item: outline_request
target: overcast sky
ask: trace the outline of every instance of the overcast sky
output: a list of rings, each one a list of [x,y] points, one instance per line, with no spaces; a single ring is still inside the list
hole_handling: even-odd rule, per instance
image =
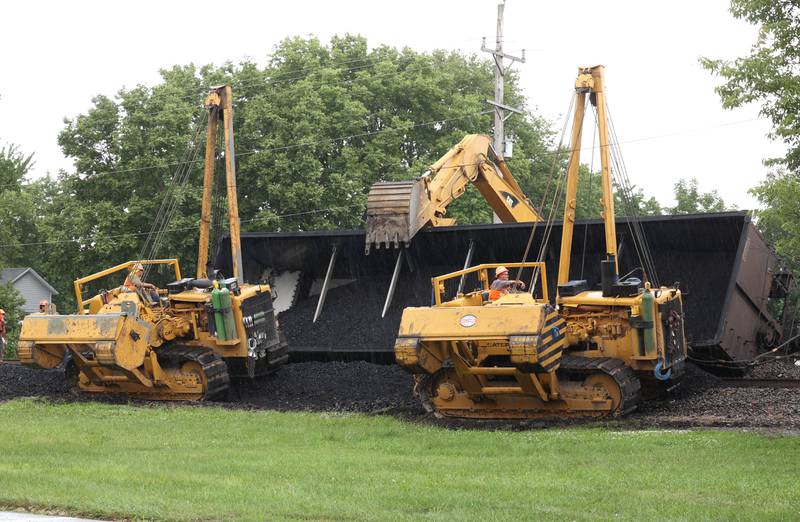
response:
[[[280,39],[295,35],[315,35],[325,41],[334,34],[362,34],[372,46],[384,44],[424,51],[440,48],[480,54],[481,36],[494,46],[497,0],[324,1],[264,2],[227,1],[45,2],[29,0],[3,4],[2,44],[4,80],[0,86],[0,143],[12,142],[35,155],[34,177],[72,165],[61,153],[56,141],[64,119],[87,111],[95,94],[113,95],[119,88],[158,82],[158,69],[176,64],[236,61],[248,57],[263,63]],[[608,101],[631,180],[666,205],[671,203],[672,185],[680,178],[696,177],[703,191],[718,189],[726,202],[753,209],[755,202],[746,192],[766,175],[762,159],[783,154],[783,147],[768,140],[769,122],[758,117],[757,106],[725,112],[712,88],[719,82],[699,66],[698,57],[733,58],[747,52],[757,33],[755,28],[730,17],[727,0],[624,1],[608,2],[573,0],[566,2],[509,0],[506,5],[505,51],[516,54],[527,48],[527,63],[517,65],[530,106],[561,129],[578,65],[605,64]]]

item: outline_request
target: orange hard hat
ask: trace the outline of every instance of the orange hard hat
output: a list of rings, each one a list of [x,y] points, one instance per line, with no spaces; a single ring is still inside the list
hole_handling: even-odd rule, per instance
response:
[[[509,270],[504,266],[500,266],[496,268],[495,276],[497,277],[504,273],[508,273]]]

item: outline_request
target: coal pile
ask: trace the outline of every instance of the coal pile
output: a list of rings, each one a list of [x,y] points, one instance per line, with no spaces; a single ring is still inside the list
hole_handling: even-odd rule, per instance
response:
[[[311,354],[330,354],[378,362],[393,362],[392,353],[404,306],[431,306],[431,277],[452,271],[454,267],[438,266],[418,266],[412,274],[404,266],[390,307],[385,317],[381,315],[390,283],[390,274],[374,275],[359,275],[353,282],[329,290],[321,315],[315,324],[313,320],[319,295],[297,295],[295,306],[279,314],[279,320],[295,360],[307,360]],[[678,281],[684,295],[684,308],[686,316],[686,334],[689,341],[713,338],[718,324],[730,275],[730,261],[728,253],[663,252],[660,257],[669,261],[669,270],[664,270],[663,283],[668,284]],[[586,266],[584,277],[588,279],[591,287],[597,287],[599,263],[592,260]],[[703,263],[729,268],[708,273],[697,271],[697,266],[707,266]],[[555,272],[549,274],[548,287],[552,293],[556,283]]]
[[[62,369],[46,370],[34,370],[15,364],[1,364],[0,369],[0,401],[29,396],[56,398],[68,397],[70,393]]]
[[[770,379],[774,378],[783,379],[800,379],[800,366],[795,364],[795,360],[800,360],[800,355],[797,358],[769,359],[755,367],[752,370],[746,377],[753,379]]]
[[[413,396],[413,377],[397,365],[377,365],[362,361],[325,363],[312,361],[287,365],[277,372],[258,380],[237,382],[230,392],[229,401],[232,405],[284,411],[326,411],[367,413],[420,414],[424,411]]]
[[[322,313],[317,322],[312,322],[319,297],[315,296],[302,299],[294,306],[279,315],[280,324],[293,353],[319,353],[334,352],[345,355],[349,354],[378,362],[393,362],[393,349],[404,306],[426,306],[430,304],[431,294],[430,279],[417,273],[405,275],[399,279],[392,304],[384,318],[381,314],[390,282],[390,277],[364,277],[343,286],[330,289],[327,295]]]

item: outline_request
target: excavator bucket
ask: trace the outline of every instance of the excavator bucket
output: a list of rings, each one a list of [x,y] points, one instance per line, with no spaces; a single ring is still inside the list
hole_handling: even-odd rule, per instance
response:
[[[394,361],[394,344],[404,307],[431,305],[431,278],[482,263],[503,263],[520,261],[533,223],[430,227],[419,232],[398,262],[398,255],[383,251],[364,256],[365,231],[319,231],[296,233],[250,233],[241,235],[246,281],[270,281],[277,294],[275,305],[294,360],[329,358],[355,358],[389,363]],[[790,282],[779,268],[779,261],[752,224],[746,211],[714,214],[646,217],[641,220],[662,284],[679,281],[684,300],[687,338],[692,359],[707,361],[711,369],[720,359],[729,363],[746,360],[781,341],[782,329],[781,320],[771,315],[767,304],[770,299],[782,299]],[[588,279],[591,288],[600,283],[599,262],[604,255],[603,223],[597,219],[575,223],[572,278]],[[626,220],[618,219],[620,274],[640,266]],[[551,239],[543,257],[548,267],[557,267],[560,241]],[[229,243],[225,237],[218,248],[217,267],[230,267]],[[536,228],[531,252],[537,253],[546,228],[540,223]],[[555,269],[549,270],[548,288],[555,289]],[[554,224],[550,237],[560,238],[560,223]],[[475,289],[472,280],[461,285],[466,292]]]
[[[455,225],[455,219],[445,217],[447,206],[463,194],[470,184],[474,185],[503,223],[540,221],[541,217],[524,193],[502,158],[497,155],[490,145],[490,137],[473,133],[465,137],[428,168],[424,175],[413,180],[396,182],[380,182],[373,185],[368,195],[365,241],[365,253],[369,254],[371,248],[408,246],[412,238],[422,229],[429,225],[436,227]]]
[[[430,218],[425,212],[427,205],[424,180],[418,178],[409,181],[375,183],[368,194],[366,224],[365,253],[368,254],[372,246],[379,250],[382,246],[398,248],[407,245],[411,239],[421,228],[425,226]]]

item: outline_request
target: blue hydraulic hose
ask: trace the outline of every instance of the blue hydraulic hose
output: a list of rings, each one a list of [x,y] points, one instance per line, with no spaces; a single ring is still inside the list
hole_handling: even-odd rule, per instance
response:
[[[659,380],[664,381],[668,380],[671,376],[672,368],[667,369],[666,373],[662,373],[661,371],[664,365],[663,361],[659,361],[656,365],[653,371],[655,377]]]

